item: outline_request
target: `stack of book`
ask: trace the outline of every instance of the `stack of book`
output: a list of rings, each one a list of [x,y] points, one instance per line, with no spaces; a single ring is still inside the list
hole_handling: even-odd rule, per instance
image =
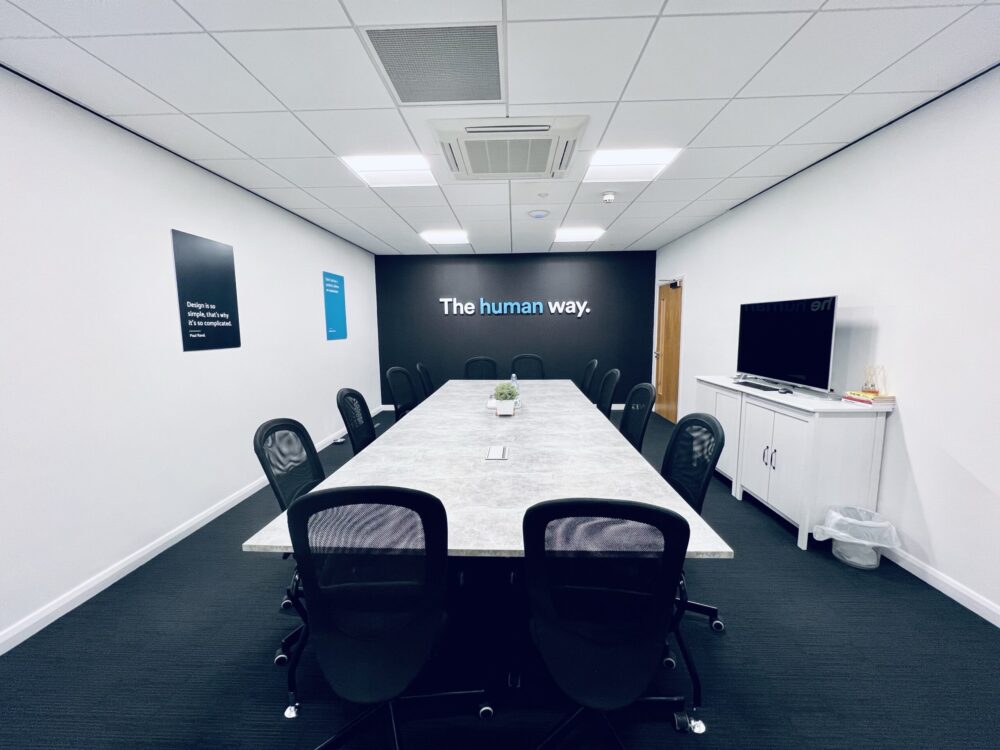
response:
[[[843,401],[868,405],[883,404],[894,405],[896,400],[894,395],[886,393],[867,391],[846,391],[842,397]]]

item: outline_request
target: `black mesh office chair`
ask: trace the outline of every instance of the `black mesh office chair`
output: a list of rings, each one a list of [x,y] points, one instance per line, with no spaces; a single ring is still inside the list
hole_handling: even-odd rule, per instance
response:
[[[593,391],[593,385],[594,377],[598,364],[598,359],[591,359],[586,365],[579,386],[582,393],[594,402]]]
[[[415,368],[419,377],[425,394],[425,398],[430,396],[436,389],[428,369],[424,364],[417,362]]]
[[[397,422],[410,411],[417,406],[420,400],[409,371],[405,367],[390,367],[386,372],[386,377],[393,400],[395,412],[395,418]]]
[[[484,356],[477,356],[468,359],[465,363],[464,368],[464,375],[465,379],[478,380],[497,380],[497,362],[492,358]]]
[[[677,729],[703,731],[704,726],[685,711],[683,697],[643,697],[661,666],[664,649],[663,634],[672,632],[689,665],[695,692],[692,709],[700,706],[700,683],[677,625],[683,615],[683,599],[675,600],[689,538],[689,524],[677,513],[643,503],[615,500],[569,499],[540,502],[527,510],[523,521],[526,585],[530,611],[529,634],[557,686],[579,706],[537,747],[546,749],[588,713],[598,715],[622,748],[607,713],[642,701],[673,706]]]
[[[281,418],[267,421],[258,428],[253,439],[253,447],[280,508],[284,511],[297,499],[312,490],[325,479],[325,474],[313,442],[305,427],[294,419]],[[304,646],[304,630],[301,624],[283,638],[274,656],[274,663],[279,666],[287,664],[292,650]],[[301,602],[300,578],[296,568],[280,606],[283,611],[295,610],[305,622],[305,612]],[[294,669],[290,669],[288,675],[290,689],[294,689],[296,676]]]
[[[511,366],[511,373],[516,375],[520,379],[545,379],[544,364],[542,358],[538,355],[525,353],[517,355],[512,359]]]
[[[681,418],[674,428],[666,450],[661,468],[661,475],[696,512],[701,516],[705,497],[725,442],[724,431],[718,420],[710,414],[694,413]],[[713,629],[721,633],[725,628],[724,622],[719,619],[717,607],[695,602],[689,602],[686,610],[707,616]]]
[[[376,439],[376,434],[373,421],[364,397],[356,390],[345,388],[339,391],[337,395],[337,405],[343,420],[355,455],[359,453]]]
[[[637,450],[641,453],[644,436],[655,400],[656,392],[652,384],[648,383],[640,383],[633,387],[627,396],[619,427],[621,432]]]
[[[616,368],[608,371],[601,380],[596,403],[598,409],[610,420],[610,414],[614,396],[620,377],[620,371]]]
[[[338,697],[371,707],[319,747],[339,748],[357,729],[385,710],[398,749],[400,743],[396,715],[398,702],[430,658],[446,624],[445,600],[447,584],[447,525],[444,507],[438,499],[420,491],[390,487],[345,487],[316,492],[299,499],[287,512],[289,531],[301,575],[309,616],[308,628],[323,675]],[[465,691],[419,697],[483,697],[483,691]],[[288,715],[297,715],[298,697],[290,693]]]

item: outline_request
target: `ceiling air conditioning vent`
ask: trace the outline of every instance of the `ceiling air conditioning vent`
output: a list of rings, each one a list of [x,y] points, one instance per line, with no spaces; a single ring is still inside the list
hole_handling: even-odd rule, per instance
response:
[[[583,115],[536,118],[522,117],[513,118],[463,119],[436,120],[431,123],[438,135],[446,161],[456,178],[471,180],[542,179],[563,177],[571,164],[578,140],[582,135],[589,118]]]

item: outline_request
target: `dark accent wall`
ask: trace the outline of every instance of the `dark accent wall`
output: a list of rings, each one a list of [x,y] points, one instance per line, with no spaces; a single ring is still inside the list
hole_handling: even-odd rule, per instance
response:
[[[616,366],[623,373],[614,401],[623,402],[631,386],[651,378],[655,277],[655,252],[616,252],[612,253],[487,255],[481,256],[375,256],[382,403],[393,403],[384,376],[389,366],[406,366],[416,381],[415,362],[425,363],[437,385],[462,376],[465,359],[484,354],[497,360],[500,377],[507,377],[512,356],[524,352],[542,355],[547,377],[579,380],[587,360],[599,359],[598,376]],[[546,311],[540,315],[479,315],[480,297],[492,301],[543,301]],[[549,314],[547,301],[587,300],[591,312],[582,316]],[[475,315],[444,315],[440,298],[452,298],[476,304]]]

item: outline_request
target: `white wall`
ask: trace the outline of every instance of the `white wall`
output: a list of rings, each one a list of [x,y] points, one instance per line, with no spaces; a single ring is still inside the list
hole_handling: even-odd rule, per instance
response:
[[[879,508],[898,527],[907,551],[898,562],[1000,626],[1000,380],[1000,284],[1000,69],[965,86],[658,251],[657,278],[684,277],[681,366],[681,413],[694,411],[696,375],[735,373],[739,305],[743,302],[839,294],[833,386],[839,390],[861,386],[865,363],[884,365],[899,408],[888,420]]]
[[[254,430],[263,420],[283,415],[301,419],[319,444],[343,428],[335,403],[336,390],[347,385],[360,389],[373,406],[380,404],[373,256],[5,71],[0,71],[0,397],[0,653],[264,483],[251,443]],[[234,246],[242,340],[240,349],[183,353],[171,241],[173,227]],[[321,271],[344,274],[349,336],[346,341],[326,341]]]

